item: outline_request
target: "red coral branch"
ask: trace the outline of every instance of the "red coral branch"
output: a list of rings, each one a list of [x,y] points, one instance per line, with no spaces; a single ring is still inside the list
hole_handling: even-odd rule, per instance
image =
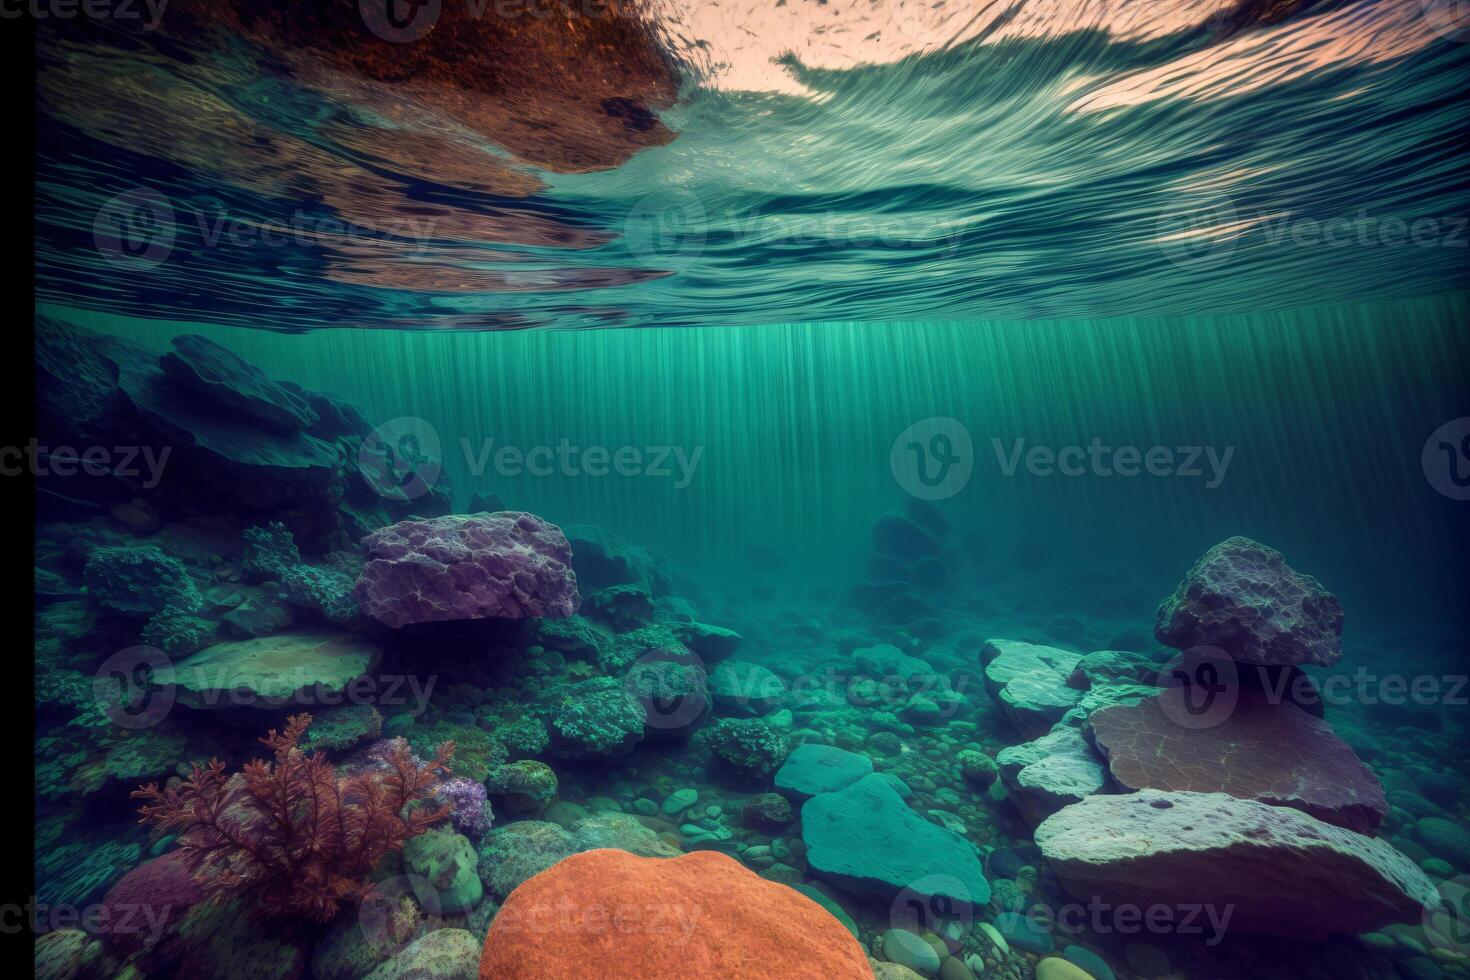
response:
[[[423,803],[441,777],[448,775],[453,743],[444,743],[431,762],[419,764],[405,743],[397,742],[386,756],[386,768],[342,775],[319,752],[308,755],[297,746],[312,720],[308,713],[291,716],[282,732],[272,729],[260,742],[273,750],[274,761],[253,760],[231,777],[218,759],[192,769],[190,777],[176,786],[145,785],[130,795],[145,802],[139,807],[140,819],[162,833],[179,833],[178,849],[192,872],[210,893],[236,895],[255,892],[266,914],[330,921],[344,901],[358,901],[369,888],[366,878],[386,854],[448,815],[446,807],[429,807]]]

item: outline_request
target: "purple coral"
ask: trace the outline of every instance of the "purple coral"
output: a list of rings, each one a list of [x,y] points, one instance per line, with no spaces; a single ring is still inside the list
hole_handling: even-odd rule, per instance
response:
[[[434,793],[434,801],[448,807],[450,819],[456,831],[472,840],[478,840],[491,826],[493,814],[487,799],[487,789],[484,784],[465,777],[457,777],[439,784]]]

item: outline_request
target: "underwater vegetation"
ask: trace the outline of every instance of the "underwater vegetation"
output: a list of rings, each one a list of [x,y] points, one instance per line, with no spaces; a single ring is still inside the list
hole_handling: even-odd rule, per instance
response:
[[[1209,547],[1163,596],[1129,575],[1054,574],[1044,549],[1017,550],[1002,584],[970,588],[969,541],[938,505],[915,498],[869,519],[866,561],[790,603],[707,584],[605,528],[550,519],[456,487],[423,456],[375,446],[366,416],[347,401],[279,380],[203,338],[181,337],[163,351],[43,318],[38,353],[48,443],[150,444],[170,465],[54,484],[37,527],[37,876],[46,909],[93,909],[87,927],[47,918],[34,946],[38,975],[68,979],[193,976],[325,980],[608,976],[1058,980],[1259,977],[1400,980],[1468,975],[1460,915],[1470,863],[1469,788],[1456,758],[1466,719],[1333,696],[1354,656],[1342,641],[1352,609],[1279,550],[1240,534]]]

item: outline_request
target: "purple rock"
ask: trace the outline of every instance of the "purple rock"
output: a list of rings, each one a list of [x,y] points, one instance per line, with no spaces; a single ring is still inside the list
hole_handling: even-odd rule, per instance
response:
[[[1195,564],[1171,596],[1160,605],[1154,633],[1162,644],[1182,650],[1201,645],[1220,648],[1240,662],[1269,665],[1333,665],[1340,659],[1343,612],[1337,598],[1325,590],[1316,579],[1289,568],[1280,552],[1238,535],[1214,546]]]
[[[354,586],[354,595],[366,614],[393,628],[416,623],[489,618],[566,617],[576,613],[580,601],[568,543],[560,529],[530,513],[510,511],[441,517],[429,520],[405,520],[367,535],[362,542],[369,556]]]

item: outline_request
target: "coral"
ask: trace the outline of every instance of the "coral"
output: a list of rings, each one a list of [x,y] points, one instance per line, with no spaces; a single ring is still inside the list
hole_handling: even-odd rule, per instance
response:
[[[348,628],[361,628],[366,624],[361,609],[353,594],[353,582],[350,577],[334,569],[299,564],[285,569],[280,576],[281,598],[296,606],[317,611],[330,622]]]
[[[91,552],[84,570],[84,579],[88,591],[101,605],[126,614],[148,616],[172,607],[182,612],[194,612],[202,607],[202,597],[180,562],[154,546],[141,547],[100,547]]]
[[[998,768],[994,759],[980,751],[968,749],[959,752],[956,756],[956,760],[966,781],[980,789],[986,789],[995,782],[998,774]]]
[[[597,964],[605,975],[664,980],[785,978],[789,980],[854,980],[873,977],[861,945],[845,927],[820,905],[787,886],[761,878],[730,857],[714,851],[700,851],[677,857],[649,858],[604,848],[569,857],[517,888],[497,914],[486,939],[478,974],[481,980],[583,976],[589,963]],[[558,907],[567,895],[606,912],[618,923],[640,913],[654,897],[664,907],[701,910],[700,927],[674,943],[652,929],[565,929],[555,942],[547,942],[534,924],[546,909]]]
[[[608,587],[591,594],[588,599],[588,615],[606,623],[619,633],[649,624],[654,614],[653,602],[648,592],[641,585],[622,584]]]
[[[257,896],[265,914],[330,921],[344,901],[359,900],[370,886],[364,880],[384,856],[447,815],[446,808],[421,805],[441,776],[447,775],[454,744],[444,743],[432,761],[419,765],[404,744],[394,744],[383,757],[387,766],[342,775],[319,753],[308,755],[297,746],[312,720],[308,713],[291,716],[281,733],[273,729],[260,741],[274,751],[274,761],[253,760],[232,777],[217,758],[205,766],[195,765],[188,780],[161,789],[153,782],[131,794],[144,801],[138,812],[160,833],[179,833],[178,848],[209,893]]]
[[[456,777],[440,784],[434,789],[433,800],[449,808],[449,817],[456,831],[472,840],[477,840],[490,828],[493,818],[493,812],[487,799],[487,790],[485,784],[463,777]]]
[[[170,603],[151,618],[142,630],[140,637],[145,644],[158,648],[170,656],[188,655],[202,648],[214,632],[214,626],[207,621],[191,614],[180,606]]]
[[[762,719],[722,719],[703,730],[706,742],[715,755],[739,773],[753,777],[768,777],[779,768],[790,752],[789,740],[783,733]]]
[[[517,815],[523,815],[540,812],[556,797],[559,787],[557,777],[551,768],[543,763],[533,760],[523,760],[499,766],[492,771],[484,784],[489,792],[498,798],[503,798],[505,808]]]
[[[290,531],[281,522],[271,522],[265,526],[254,526],[246,529],[243,533],[244,542],[241,563],[241,568],[247,579],[254,581],[279,580],[286,570],[302,563],[302,558]]]
[[[570,686],[548,719],[553,739],[550,751],[556,757],[578,759],[625,754],[643,738],[647,716],[645,710],[620,681],[604,676]]]
[[[104,934],[104,942],[111,951],[127,953],[155,943],[194,906],[205,899],[206,893],[202,884],[194,877],[185,852],[174,850],[135,867],[114,884],[101,901],[102,914],[111,925]]]

